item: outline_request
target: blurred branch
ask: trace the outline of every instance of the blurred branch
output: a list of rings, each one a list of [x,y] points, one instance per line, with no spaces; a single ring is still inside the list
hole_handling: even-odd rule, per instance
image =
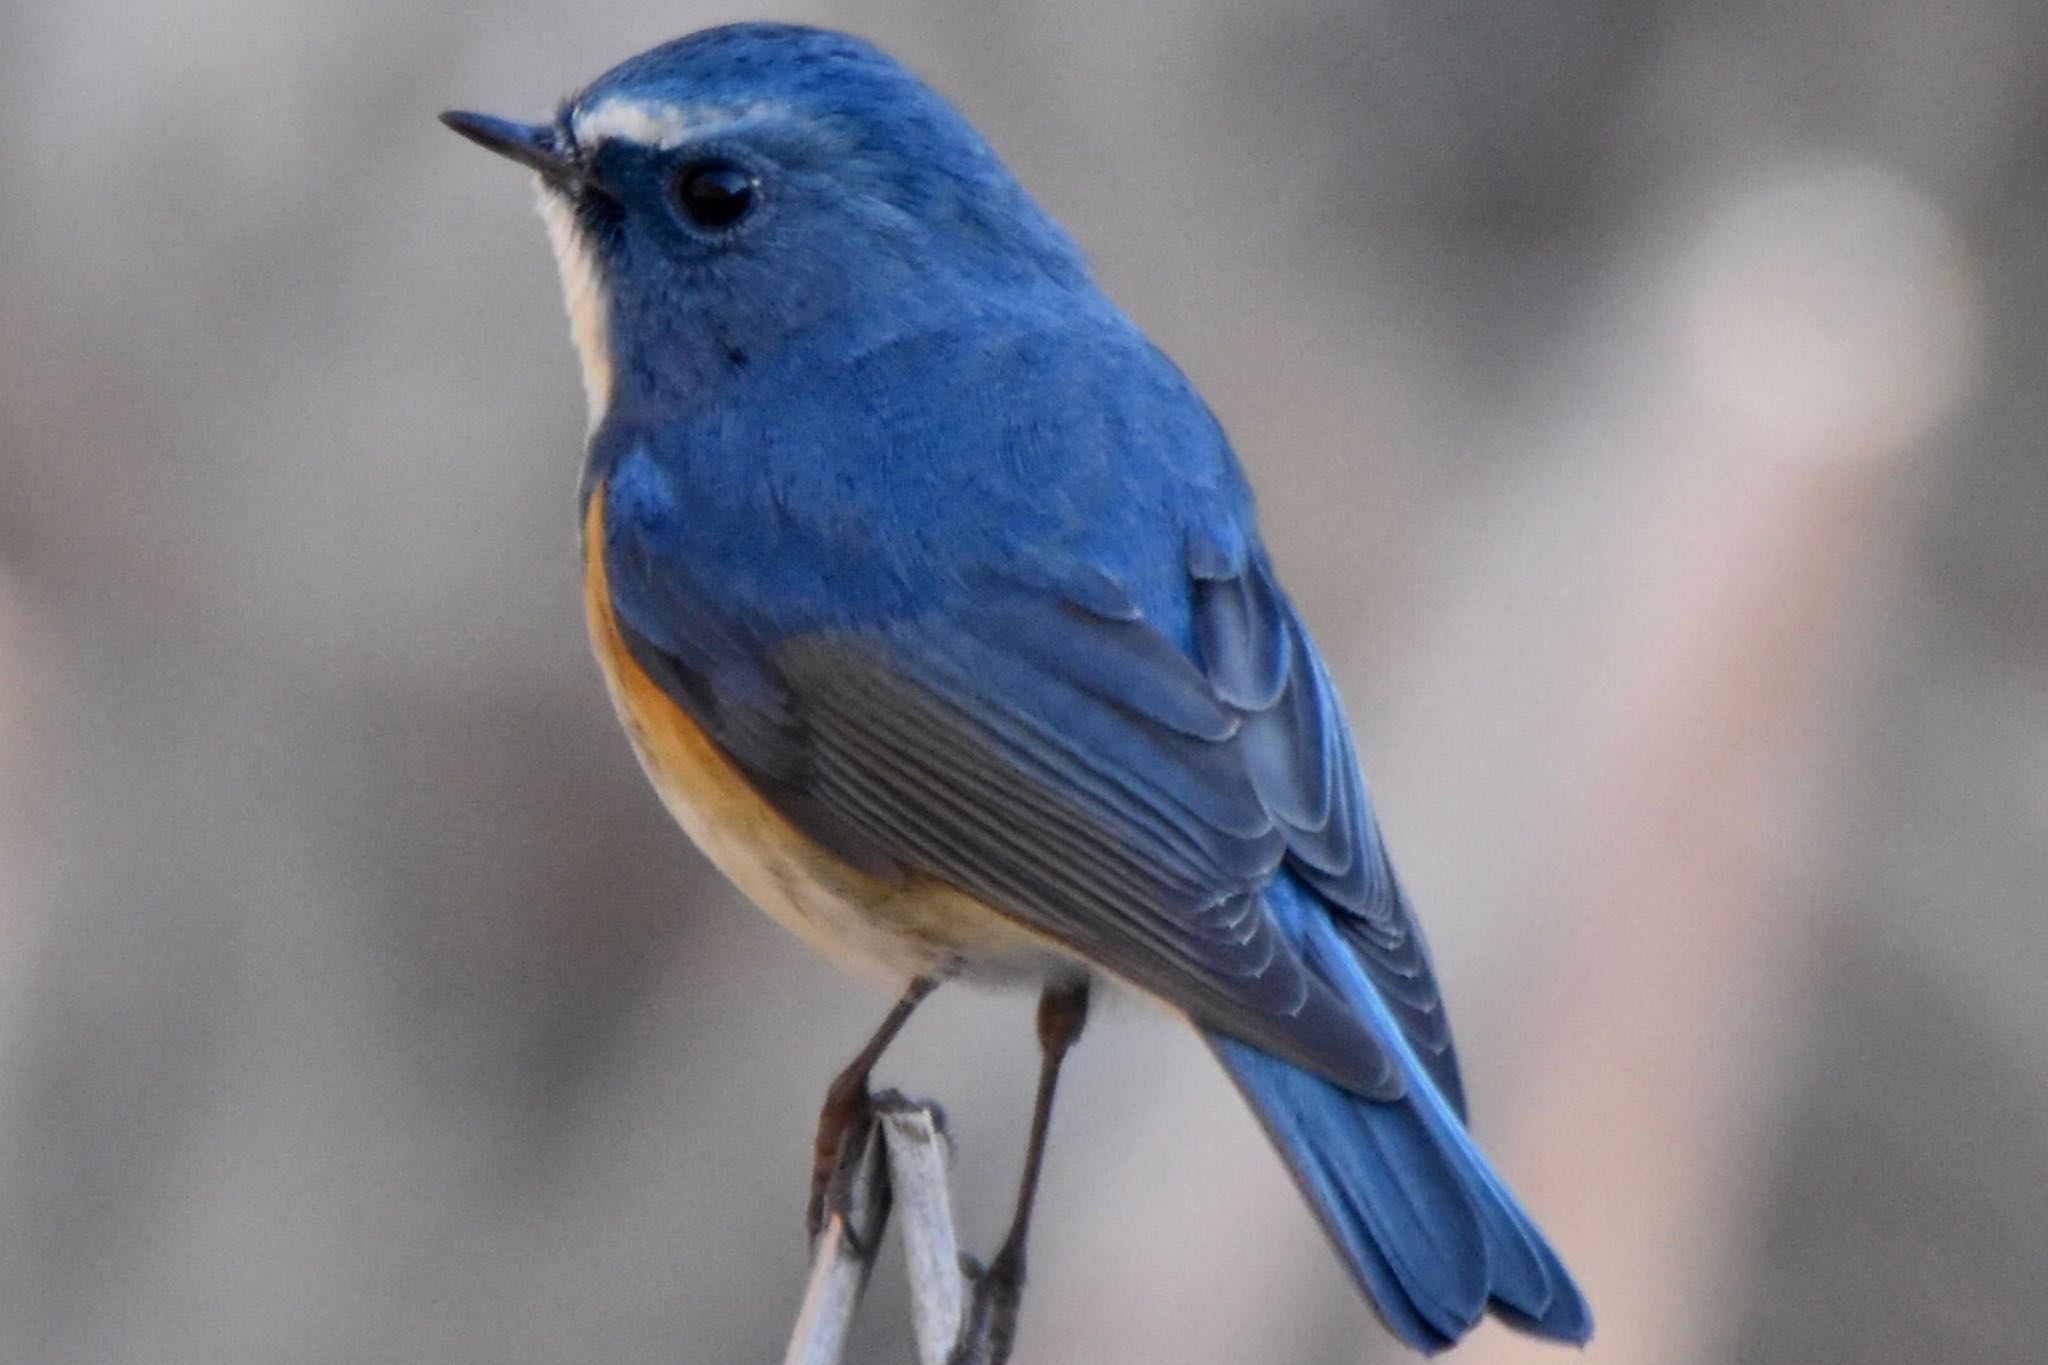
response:
[[[1591,687],[1604,700],[1589,744],[1588,784],[1558,868],[1557,915],[1528,1009],[1546,1022],[1547,1045],[1529,1057],[1509,1142],[1514,1177],[1603,1311],[1600,1342],[1614,1360],[1674,1362],[1713,1358],[1720,1294],[1746,1213],[1741,1170],[1767,1128],[1775,1071],[1797,1026],[1787,1007],[1810,964],[1798,947],[1808,900],[1788,879],[1785,859],[1823,752],[1814,741],[1833,682],[1833,633],[1861,590],[1885,529],[1892,464],[1819,450],[1770,450],[1759,440],[1732,439],[1677,478],[1650,533],[1613,656]],[[1525,1359],[1525,1344],[1499,1333],[1461,1356],[1476,1363]]]
[[[920,1365],[999,1365],[1007,1350],[994,1347],[977,1333],[965,1332],[970,1272],[963,1268],[952,1212],[943,1121],[935,1105],[888,1092],[873,1101],[874,1121],[850,1150],[836,1182],[846,1193],[814,1243],[812,1269],[783,1365],[834,1365],[841,1359],[851,1322],[893,1207],[900,1207],[913,1330]]]

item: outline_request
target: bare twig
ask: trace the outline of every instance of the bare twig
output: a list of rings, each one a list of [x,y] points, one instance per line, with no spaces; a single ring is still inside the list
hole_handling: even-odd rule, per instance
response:
[[[948,1148],[941,1117],[931,1104],[910,1102],[892,1093],[876,1101],[891,1183],[903,1212],[902,1232],[912,1299],[912,1318],[920,1365],[945,1365],[961,1333],[965,1305],[965,1284],[953,1219],[947,1175]]]
[[[864,1287],[889,1214],[890,1187],[882,1157],[883,1144],[877,1128],[869,1125],[849,1147],[836,1185],[846,1193],[814,1241],[811,1272],[783,1365],[835,1365],[840,1360],[853,1313]]]
[[[912,1325],[920,1365],[998,1365],[980,1343],[963,1341],[970,1303],[969,1280],[959,1252],[948,1185],[948,1148],[942,1116],[935,1105],[888,1092],[873,1100],[874,1123],[864,1130],[834,1183],[846,1193],[814,1244],[812,1270],[783,1365],[836,1365],[843,1353],[852,1315],[861,1295],[893,1206],[902,1210],[902,1230],[912,1303]]]

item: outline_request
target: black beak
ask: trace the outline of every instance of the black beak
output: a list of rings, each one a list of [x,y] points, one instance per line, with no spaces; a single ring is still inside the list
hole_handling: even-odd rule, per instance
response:
[[[548,124],[528,124],[473,112],[445,111],[439,119],[452,130],[485,148],[536,171],[549,180],[565,187],[575,187],[589,179],[585,170],[574,158],[559,149],[557,131]]]

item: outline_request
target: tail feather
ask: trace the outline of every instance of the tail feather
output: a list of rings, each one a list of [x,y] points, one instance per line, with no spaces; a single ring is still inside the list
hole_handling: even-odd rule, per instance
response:
[[[1401,1053],[1409,1094],[1395,1101],[1371,1101],[1235,1039],[1209,1033],[1208,1041],[1261,1120],[1326,1229],[1391,1331],[1412,1347],[1430,1354],[1453,1345],[1490,1310],[1511,1326],[1541,1336],[1582,1345],[1592,1334],[1591,1312],[1558,1257],[1500,1179],[1405,1044],[1333,926],[1322,915],[1303,916],[1306,956],[1374,1022]]]

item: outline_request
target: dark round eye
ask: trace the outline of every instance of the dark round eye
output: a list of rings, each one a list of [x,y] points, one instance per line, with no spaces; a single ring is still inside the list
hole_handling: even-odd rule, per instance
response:
[[[706,161],[688,164],[677,173],[672,192],[679,210],[690,223],[708,231],[731,227],[747,214],[755,200],[758,187],[753,177],[739,167],[725,161]]]

